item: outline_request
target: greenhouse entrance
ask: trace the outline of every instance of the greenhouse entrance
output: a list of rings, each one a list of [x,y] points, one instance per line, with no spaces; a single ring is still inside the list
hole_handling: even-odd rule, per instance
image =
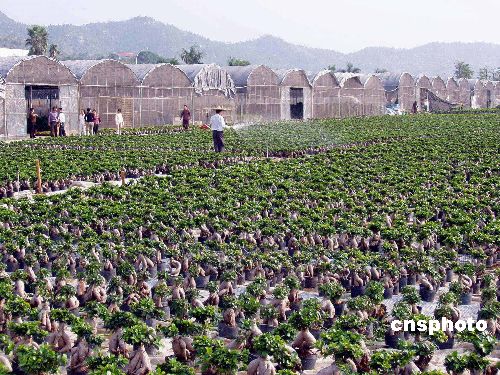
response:
[[[48,122],[48,115],[52,107],[59,106],[59,87],[55,86],[25,86],[25,95],[27,106],[26,113],[29,113],[30,108],[33,108],[38,116],[37,123],[37,131],[46,131],[50,130]]]
[[[290,113],[291,119],[297,119],[302,120],[304,117],[304,99],[303,88],[290,88]]]

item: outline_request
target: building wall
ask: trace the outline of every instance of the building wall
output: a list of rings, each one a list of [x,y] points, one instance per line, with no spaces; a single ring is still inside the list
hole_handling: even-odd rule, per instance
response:
[[[80,107],[86,108],[96,109],[100,116],[101,120],[101,127],[108,128],[115,128],[114,117],[118,108],[122,109],[124,119],[125,127],[132,127],[138,124],[137,114],[138,102],[140,95],[140,84],[131,69],[125,65],[116,61],[108,60],[103,60],[103,62],[96,65],[87,70],[80,81]]]
[[[0,136],[4,137],[5,135],[5,128],[6,124],[5,121],[5,113],[4,109],[5,105],[5,101],[3,97],[0,97]]]
[[[161,65],[147,74],[143,81],[139,98],[137,102],[138,106],[135,110],[137,114],[138,123],[143,126],[173,124],[176,117],[179,117],[185,103],[191,108],[194,94],[194,90],[189,80],[185,74],[177,68],[171,65]]]
[[[424,102],[426,98],[422,98],[420,97],[421,89],[424,88],[430,90],[432,93],[432,85],[430,80],[427,76],[423,75],[416,79],[415,85],[416,93],[415,91],[417,103],[422,103]]]
[[[343,86],[340,91],[340,116],[343,118],[347,117],[360,116],[364,116],[364,109],[363,105],[364,97],[364,87],[355,76],[346,80]]]
[[[313,92],[312,96],[313,104],[312,117],[320,119],[327,118],[340,118],[340,88],[335,78],[330,74],[324,74],[316,79],[313,85]]]
[[[8,83],[6,86],[5,109],[5,115],[7,127],[7,132],[6,136],[10,138],[19,138],[27,136],[27,102],[25,98],[25,86],[22,84],[12,84]]]
[[[432,92],[441,99],[446,100],[447,100],[448,95],[445,82],[439,77],[434,77],[431,82],[432,86]]]
[[[447,101],[451,102],[452,103],[460,103],[460,92],[458,84],[455,79],[451,78],[449,78],[447,82]]]
[[[458,81],[459,87],[459,102],[462,106],[466,108],[470,108],[471,106],[471,99],[470,88],[469,83],[467,79],[461,79]]]
[[[235,115],[234,117],[236,122],[254,122],[277,121],[281,119],[281,103],[280,88],[278,84],[278,77],[272,70],[264,66],[259,66],[252,71],[248,77],[246,87],[238,89],[235,101]]]
[[[363,111],[365,116],[381,115],[385,113],[385,100],[386,102],[385,91],[383,85],[379,78],[375,76],[372,76],[366,81],[364,89],[363,98]]]
[[[495,100],[494,105],[495,107],[500,106],[500,81],[497,81],[495,84]]]
[[[398,93],[399,104],[401,110],[407,112],[411,112],[413,108],[413,104],[416,100],[415,85],[415,80],[411,75],[407,73],[403,73],[400,78],[399,82]]]
[[[281,120],[288,120],[291,118],[290,107],[290,88],[303,88],[304,110],[304,119],[310,119],[312,116],[312,89],[305,73],[301,70],[297,70],[295,71],[290,71],[284,78],[280,85],[281,97]]]

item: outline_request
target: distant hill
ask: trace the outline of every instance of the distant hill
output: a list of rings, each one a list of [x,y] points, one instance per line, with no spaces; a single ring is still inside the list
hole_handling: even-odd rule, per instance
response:
[[[63,54],[60,58],[102,58],[118,52],[138,52],[142,50],[150,50],[168,58],[178,57],[182,49],[197,44],[206,54],[203,61],[225,65],[230,56],[248,60],[255,64],[265,64],[275,68],[288,68],[297,67],[312,71],[317,71],[332,65],[342,68],[349,61],[366,72],[372,72],[377,68],[383,68],[393,72],[407,71],[413,74],[425,73],[432,75],[452,75],[455,61],[462,60],[470,63],[476,72],[483,66],[500,67],[500,45],[485,43],[431,43],[411,49],[400,49],[381,47],[369,47],[354,53],[344,54],[333,50],[313,48],[293,44],[272,36],[264,36],[253,40],[235,43],[226,43],[210,40],[194,33],[183,31],[171,25],[165,24],[148,17],[137,17],[130,20],[90,24],[81,26],[67,25],[48,25],[50,42],[58,45]],[[26,37],[26,25],[16,22],[0,12],[0,47],[23,48]]]

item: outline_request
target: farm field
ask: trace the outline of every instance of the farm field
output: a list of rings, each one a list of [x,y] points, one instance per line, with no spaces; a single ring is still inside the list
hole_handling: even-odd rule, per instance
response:
[[[390,374],[493,373],[499,361],[500,313],[499,291],[500,203],[500,117],[496,114],[459,114],[368,118],[260,125],[225,131],[226,153],[213,154],[211,133],[197,129],[186,132],[170,130],[161,134],[38,139],[0,145],[0,218],[0,240],[3,257],[0,276],[0,327],[1,371],[28,374],[63,372],[78,374],[214,374],[284,374]],[[444,317],[454,321],[471,318],[487,320],[488,330],[459,333],[448,330],[431,335],[418,331],[395,333],[389,325],[393,319],[418,321]],[[65,190],[78,179],[100,183],[86,190],[75,188],[57,195],[35,195],[27,199],[13,198],[21,190],[31,190],[35,183],[35,159],[40,159],[45,192]],[[118,179],[122,168],[132,180],[125,186],[110,182]]]

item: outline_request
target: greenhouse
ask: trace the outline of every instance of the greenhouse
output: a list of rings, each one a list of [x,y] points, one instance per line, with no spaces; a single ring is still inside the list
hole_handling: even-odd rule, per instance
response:
[[[421,92],[426,92],[425,90],[428,90],[432,92],[432,85],[431,81],[426,75],[422,74],[417,77],[417,78],[415,82],[415,86],[416,90],[415,94],[418,104],[419,102],[422,107],[422,103],[424,103],[427,98],[425,97],[421,97]]]
[[[462,106],[467,107],[471,107],[471,92],[469,82],[466,78],[462,78],[458,80],[459,92],[459,102]]]
[[[248,66],[236,66],[224,67],[232,79],[234,83],[236,91],[235,102],[235,122],[252,122],[275,121],[281,119],[281,99],[277,73],[263,65],[250,65]]]
[[[138,114],[138,122],[143,126],[148,125],[154,125],[173,124],[186,103],[191,109],[193,106],[193,97],[194,91],[191,82],[184,72],[175,66],[170,64],[142,64],[137,65],[129,65],[130,69],[136,74],[137,78],[141,83],[140,90],[140,96],[136,110]]]
[[[215,64],[196,64],[192,65],[181,65],[177,66],[189,79],[194,92],[190,110],[192,117],[192,121],[207,123],[215,107],[223,107],[226,111],[225,116],[230,124],[233,122],[234,110],[235,102],[234,97],[236,92],[234,83],[231,77],[225,68]]]
[[[79,81],[80,85],[80,105],[81,109],[90,108],[97,111],[101,119],[101,127],[115,127],[115,115],[118,109],[121,109],[123,114],[125,127],[133,127],[140,124],[136,108],[139,96],[139,81],[133,71],[126,65],[118,61],[112,60],[76,60],[61,62],[70,69]]]
[[[437,77],[432,78],[431,83],[432,87],[432,91],[435,95],[444,100],[447,100],[448,95],[446,87],[446,83],[444,81],[441,77],[437,76]]]
[[[343,117],[362,116],[363,114],[364,87],[358,75],[350,73],[335,73],[335,76],[340,86],[340,116]]]
[[[497,81],[494,83],[495,87],[495,98],[494,107],[500,106],[500,81]]]
[[[290,120],[288,119],[299,120],[308,119],[312,117],[312,89],[308,78],[304,70],[298,69],[289,69],[287,70],[275,70],[279,80],[281,95],[281,119],[284,120]]]
[[[452,103],[460,103],[460,91],[458,83],[453,77],[449,77],[446,83],[447,99],[447,100]]]
[[[324,70],[316,74],[310,75],[310,79],[312,86],[312,118],[340,118],[340,86],[333,73],[329,70]]]
[[[78,117],[78,84],[74,75],[61,63],[43,56],[32,56],[28,57],[0,57],[0,136],[7,138],[22,138],[27,136],[27,116],[29,108],[34,108],[38,116],[37,125],[38,129],[48,130],[48,114],[52,106],[63,107],[68,119],[66,131],[72,133],[77,131]]]
[[[386,72],[388,73],[376,74],[381,80],[385,90],[386,100],[387,104],[393,104],[398,103],[401,111],[410,112],[412,109],[413,104],[415,100],[415,82],[413,77],[408,73],[392,73]]]
[[[380,115],[385,113],[385,108],[386,100],[385,91],[384,87],[380,78],[375,75],[360,75],[360,79],[364,87],[363,111],[363,115],[370,116],[376,115]]]

